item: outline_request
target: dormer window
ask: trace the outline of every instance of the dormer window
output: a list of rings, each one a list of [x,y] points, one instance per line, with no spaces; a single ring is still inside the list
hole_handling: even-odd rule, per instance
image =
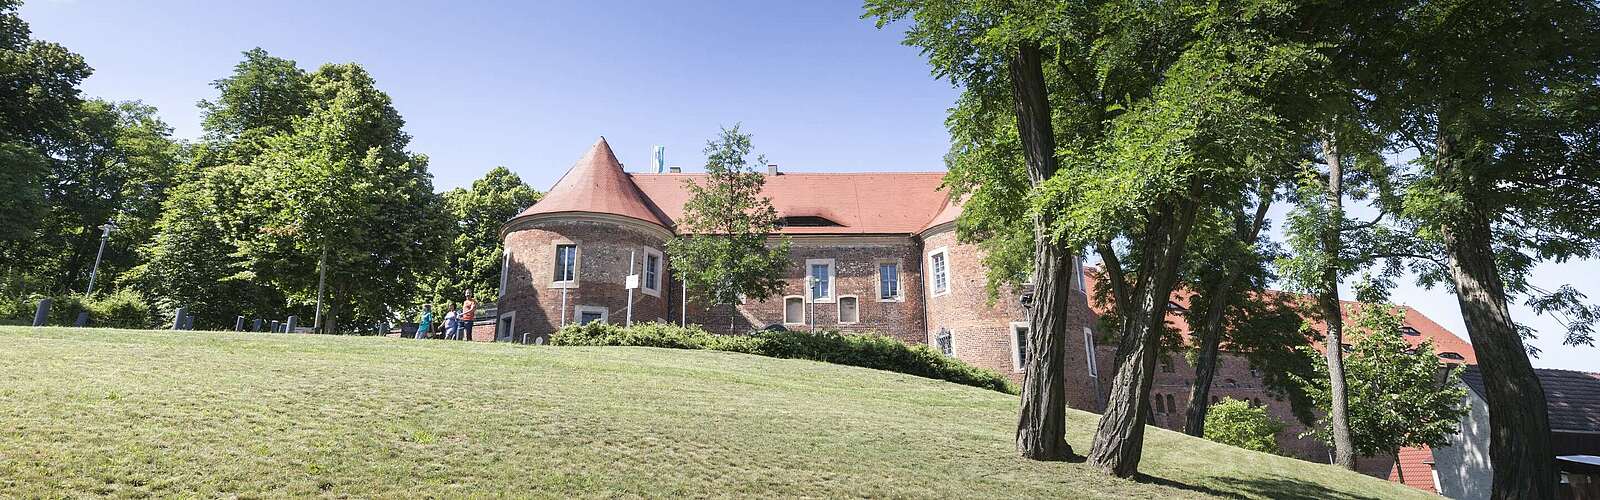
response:
[[[1402,326],[1400,329],[1401,333],[1406,336],[1421,336],[1420,332],[1416,329],[1410,326]]]
[[[824,217],[806,215],[808,216],[789,216],[781,217],[779,221],[780,227],[837,227],[842,225]]]
[[[1166,306],[1166,310],[1170,312],[1181,313],[1187,312],[1187,309],[1180,305],[1175,302],[1169,301]]]

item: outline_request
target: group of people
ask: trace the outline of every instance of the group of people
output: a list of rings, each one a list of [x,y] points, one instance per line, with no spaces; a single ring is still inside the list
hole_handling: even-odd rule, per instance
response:
[[[454,303],[446,304],[449,310],[444,316],[442,324],[435,325],[432,304],[424,304],[419,320],[415,338],[420,339],[430,338],[436,326],[442,327],[443,338],[447,340],[470,340],[473,320],[475,320],[478,306],[470,290],[467,290],[459,312]]]

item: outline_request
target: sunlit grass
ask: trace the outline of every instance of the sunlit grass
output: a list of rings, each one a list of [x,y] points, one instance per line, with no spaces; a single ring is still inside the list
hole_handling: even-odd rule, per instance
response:
[[[0,327],[0,367],[6,378],[0,399],[0,496],[57,497],[64,495],[254,497],[326,495],[368,497],[461,496],[1186,497],[1213,495],[1271,498],[1387,498],[1420,494],[1403,487],[1327,466],[1249,452],[1153,429],[1139,482],[1106,478],[1083,464],[1027,462],[1011,450],[1017,399],[1001,393],[887,372],[717,352],[626,348],[578,348],[327,336]],[[1072,412],[1069,437],[1080,452],[1086,451],[1095,415]]]

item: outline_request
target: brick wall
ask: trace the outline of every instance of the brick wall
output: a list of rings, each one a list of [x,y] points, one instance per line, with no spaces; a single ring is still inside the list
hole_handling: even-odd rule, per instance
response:
[[[785,285],[781,294],[764,300],[750,299],[735,308],[691,303],[687,309],[689,322],[701,325],[709,331],[742,333],[776,324],[784,324],[785,297],[802,296],[803,311],[799,322],[784,325],[791,330],[809,330],[813,310],[816,328],[834,328],[846,332],[878,332],[912,344],[925,342],[920,268],[917,242],[909,237],[868,236],[864,237],[797,237],[791,239],[791,263],[784,276]],[[812,304],[806,297],[807,260],[832,260],[834,268],[834,298]],[[900,298],[895,300],[879,300],[879,263],[895,262],[899,266]],[[858,322],[840,323],[840,297],[855,296],[858,306]],[[671,301],[673,319],[678,318],[679,285],[674,283]],[[735,323],[730,331],[730,320]]]
[[[942,229],[925,234],[921,265],[928,269],[931,254],[944,249],[949,268],[949,292],[935,295],[930,268],[925,274],[923,292],[927,298],[927,325],[925,341],[934,345],[936,334],[948,329],[952,340],[954,355],[967,363],[997,371],[1020,383],[1025,372],[1017,367],[1012,323],[1027,322],[1027,313],[1015,291],[1003,290],[991,302],[986,287],[986,271],[982,263],[983,254],[976,246],[957,242],[953,229]],[[1070,407],[1093,411],[1100,410],[1094,374],[1089,371],[1082,334],[1090,316],[1086,295],[1080,292],[1071,295],[1072,299],[1068,307],[1068,336],[1066,358],[1067,401]]]
[[[660,238],[627,225],[575,220],[571,221],[546,221],[512,230],[503,240],[510,257],[505,289],[498,305],[499,314],[515,313],[514,337],[520,341],[523,333],[530,333],[530,339],[546,337],[559,328],[564,312],[567,323],[576,322],[575,307],[586,306],[605,308],[610,322],[620,324],[624,320],[628,294],[624,284],[631,251],[641,260],[645,248],[660,250],[664,247]],[[552,285],[555,273],[555,248],[558,243],[573,243],[577,245],[577,284],[566,289]],[[666,320],[668,308],[666,293],[654,296],[635,289],[633,315],[634,321]],[[663,283],[670,278],[663,262]],[[563,308],[563,289],[567,296]]]

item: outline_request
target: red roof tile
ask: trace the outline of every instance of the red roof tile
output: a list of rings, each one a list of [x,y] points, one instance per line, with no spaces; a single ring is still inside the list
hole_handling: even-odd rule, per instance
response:
[[[564,212],[583,212],[608,214],[628,217],[660,225],[665,225],[660,217],[651,210],[639,188],[631,180],[602,136],[539,201],[518,216]]]
[[[786,234],[912,234],[920,232],[943,210],[948,196],[940,189],[944,173],[936,172],[883,172],[879,173],[786,173],[767,177],[763,191],[781,217],[811,216],[826,218],[838,226],[784,226],[779,231]],[[664,223],[672,224],[681,216],[688,194],[683,182],[704,182],[705,174],[656,174],[634,173],[629,176],[649,200],[664,216]]]
[[[1424,446],[1417,448],[1402,448],[1399,453],[1398,460],[1395,466],[1391,468],[1388,479],[1418,489],[1430,492],[1437,493],[1433,479],[1432,454],[1430,448]],[[1399,481],[1403,472],[1403,482]]]

